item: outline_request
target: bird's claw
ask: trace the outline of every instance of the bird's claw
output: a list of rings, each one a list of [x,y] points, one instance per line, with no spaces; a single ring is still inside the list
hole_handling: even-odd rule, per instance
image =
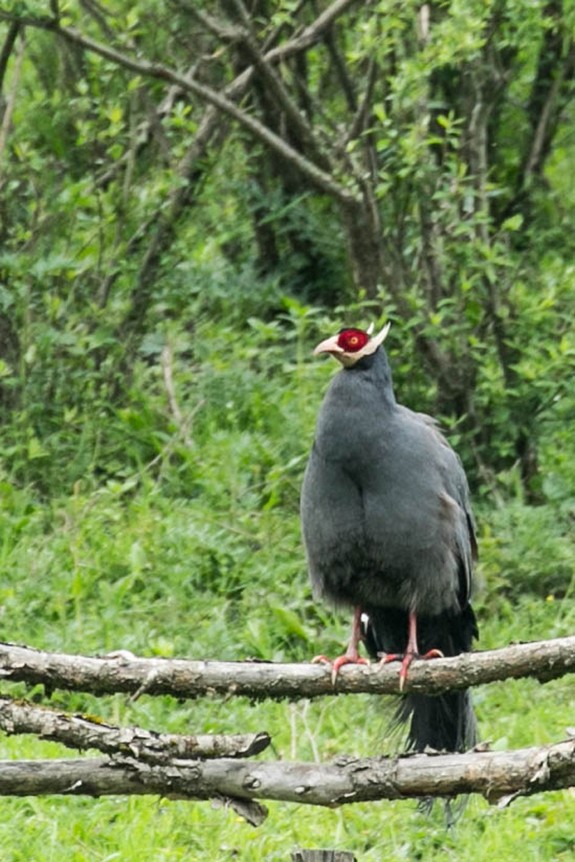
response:
[[[403,692],[408,673],[409,668],[412,662],[417,656],[413,653],[406,653],[403,658],[401,665],[399,676],[399,691]]]
[[[358,655],[357,652],[352,652],[343,654],[332,661],[324,655],[320,655],[316,656],[312,659],[312,663],[327,664],[332,666],[331,676],[332,684],[335,685],[340,668],[347,664],[369,665],[369,661],[366,659]]]
[[[438,649],[432,649],[421,655],[415,652],[407,652],[404,654],[395,653],[383,654],[380,655],[380,666],[381,666],[393,661],[401,661],[401,666],[399,676],[399,691],[403,692],[408,675],[409,668],[414,659],[428,660],[435,658],[445,658],[444,653]]]
[[[335,659],[332,664],[332,672],[331,676],[332,680],[332,684],[335,684],[340,668],[347,664],[369,665],[368,660],[360,656],[356,653],[345,653],[345,654]]]

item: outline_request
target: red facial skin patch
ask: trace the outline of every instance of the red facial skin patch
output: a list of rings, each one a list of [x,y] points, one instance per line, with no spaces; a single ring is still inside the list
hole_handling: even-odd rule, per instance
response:
[[[343,349],[347,353],[353,353],[362,349],[369,342],[369,337],[367,333],[362,330],[351,328],[353,329],[344,329],[339,334],[337,343],[339,347]]]

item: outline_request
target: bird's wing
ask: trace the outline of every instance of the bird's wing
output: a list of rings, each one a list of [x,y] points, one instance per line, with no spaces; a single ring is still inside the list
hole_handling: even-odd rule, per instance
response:
[[[461,460],[440,430],[438,422],[427,414],[413,411],[403,406],[397,408],[407,417],[414,419],[427,430],[440,459],[440,470],[443,482],[443,492],[458,506],[459,516],[455,521],[455,541],[459,558],[461,562],[460,577],[460,601],[464,607],[471,597],[473,567],[478,557],[478,552],[475,522],[471,508],[469,486]]]

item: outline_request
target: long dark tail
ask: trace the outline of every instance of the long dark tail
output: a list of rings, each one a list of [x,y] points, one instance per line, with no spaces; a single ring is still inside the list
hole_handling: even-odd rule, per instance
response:
[[[477,741],[476,721],[469,691],[463,690],[432,696],[409,694],[402,699],[395,716],[397,723],[410,722],[407,738],[407,750],[422,752],[428,747],[440,751],[461,752],[474,746]],[[473,638],[479,636],[473,609],[468,605],[461,613],[455,614],[446,612],[436,617],[417,616],[419,650],[422,654],[432,649],[440,649],[446,657],[471,650]],[[392,608],[373,608],[365,611],[370,619],[366,626],[365,641],[367,649],[374,658],[380,653],[404,653],[407,641],[408,621],[406,612]]]

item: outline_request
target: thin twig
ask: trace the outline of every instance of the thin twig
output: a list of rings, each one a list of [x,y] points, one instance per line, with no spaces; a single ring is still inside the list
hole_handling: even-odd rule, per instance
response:
[[[173,379],[173,351],[170,343],[168,341],[164,346],[162,350],[160,359],[164,384],[169,405],[172,416],[177,426],[184,444],[191,449],[194,443],[189,434],[192,421],[196,411],[193,411],[186,420],[179,406]]]

